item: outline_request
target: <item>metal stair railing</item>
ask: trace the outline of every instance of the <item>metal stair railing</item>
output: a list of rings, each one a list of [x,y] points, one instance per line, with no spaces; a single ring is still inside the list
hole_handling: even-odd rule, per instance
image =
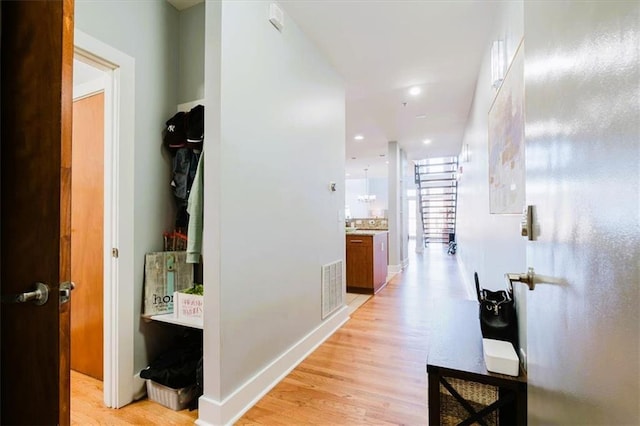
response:
[[[417,193],[421,216],[425,247],[431,242],[436,242],[448,244],[455,241],[457,198],[457,175],[458,161],[457,157],[443,157],[419,160],[414,167],[414,179],[418,189]]]

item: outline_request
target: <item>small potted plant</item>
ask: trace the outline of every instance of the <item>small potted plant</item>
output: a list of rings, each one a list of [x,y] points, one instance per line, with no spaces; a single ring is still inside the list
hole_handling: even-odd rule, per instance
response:
[[[202,322],[203,318],[203,296],[204,286],[201,284],[194,284],[194,286],[174,293],[174,315],[176,319],[178,319],[190,322]]]

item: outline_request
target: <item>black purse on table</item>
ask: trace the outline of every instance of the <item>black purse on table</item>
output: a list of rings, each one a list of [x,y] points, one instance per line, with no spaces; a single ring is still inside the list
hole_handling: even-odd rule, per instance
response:
[[[517,317],[512,286],[506,290],[493,291],[485,289],[481,289],[477,272],[474,272],[475,285],[479,304],[479,315],[481,330],[483,338],[507,341],[511,342],[517,351],[519,347]]]

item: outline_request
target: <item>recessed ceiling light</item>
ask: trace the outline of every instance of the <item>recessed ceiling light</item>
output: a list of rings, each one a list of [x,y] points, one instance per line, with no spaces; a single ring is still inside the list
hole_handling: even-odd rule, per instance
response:
[[[387,164],[389,164],[389,161],[384,162]]]
[[[346,177],[349,177],[350,175],[350,173],[346,173]]]
[[[427,145],[431,143],[433,141],[430,139],[424,139],[423,142],[423,144]]]
[[[421,93],[421,88],[417,86],[415,86],[410,88],[409,93],[410,95],[415,96]]]
[[[420,114],[415,116],[417,117],[415,118],[420,119],[424,119],[428,116],[425,114]]]
[[[354,138],[356,140],[363,140],[364,138],[364,136],[359,134],[357,135],[355,135]]]

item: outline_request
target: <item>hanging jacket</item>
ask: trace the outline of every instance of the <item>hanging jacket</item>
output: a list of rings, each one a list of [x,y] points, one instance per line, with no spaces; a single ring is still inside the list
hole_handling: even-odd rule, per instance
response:
[[[187,211],[189,215],[187,247],[187,263],[199,263],[202,250],[203,211],[204,171],[204,154],[202,153],[199,159],[196,173],[188,201]]]
[[[176,201],[178,206],[186,206],[197,168],[200,153],[188,148],[181,148],[177,150],[173,160],[173,178],[171,184]]]

